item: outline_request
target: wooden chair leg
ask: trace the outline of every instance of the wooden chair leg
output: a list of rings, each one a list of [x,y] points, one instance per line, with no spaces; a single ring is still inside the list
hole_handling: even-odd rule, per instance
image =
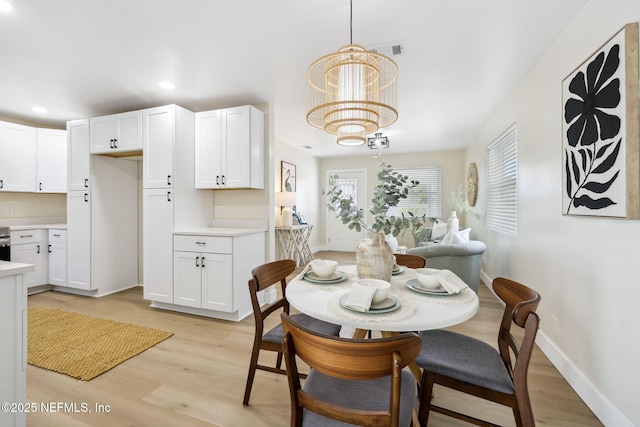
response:
[[[432,397],[433,397],[433,387],[435,378],[435,374],[427,371],[423,371],[422,380],[420,390],[420,401],[418,417],[419,424],[421,427],[425,427],[427,425]]]
[[[260,351],[259,347],[254,347],[252,353],[246,385],[245,390],[243,401],[243,405],[247,406],[249,403],[250,396],[257,368],[259,352]]]

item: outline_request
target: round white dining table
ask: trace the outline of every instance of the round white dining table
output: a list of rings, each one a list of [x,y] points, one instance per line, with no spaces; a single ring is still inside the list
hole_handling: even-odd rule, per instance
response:
[[[415,278],[415,270],[405,267],[401,273],[392,276],[390,294],[396,297],[400,304],[398,309],[384,313],[364,312],[355,312],[342,307],[339,299],[348,292],[353,282],[357,280],[356,265],[338,266],[337,271],[346,273],[349,277],[340,283],[320,284],[311,282],[299,276],[292,279],[286,288],[286,297],[292,307],[301,312],[321,320],[355,329],[354,338],[363,338],[363,332],[368,330],[381,331],[385,336],[400,332],[436,329],[447,327],[466,321],[478,313],[479,301],[476,293],[468,286],[456,295],[429,295],[412,290],[407,285],[408,281]]]

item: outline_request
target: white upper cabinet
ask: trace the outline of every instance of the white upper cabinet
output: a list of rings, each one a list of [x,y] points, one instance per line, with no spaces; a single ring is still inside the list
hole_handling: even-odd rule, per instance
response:
[[[176,133],[175,127],[176,117],[176,106],[174,105],[160,107],[147,109],[142,111],[142,118],[143,140],[144,145],[143,150],[144,154],[143,158],[144,188],[170,188],[173,186],[174,170],[174,148]]]
[[[90,119],[90,152],[93,154],[115,154],[142,150],[142,111],[128,112],[93,118]]]
[[[196,113],[196,147],[195,170],[195,188],[221,189],[246,188],[264,189],[264,114],[253,106],[243,106],[232,108]]]
[[[29,192],[34,192],[36,189],[36,128],[12,123],[0,122],[0,191]]]
[[[68,190],[73,191],[75,190],[86,191],[90,189],[90,167],[91,161],[89,149],[90,132],[89,131],[89,119],[81,119],[67,122],[67,143],[68,165]]]
[[[36,191],[40,192],[59,193],[66,193],[67,189],[67,134],[65,130],[45,129],[37,129],[37,159],[36,163],[37,169],[37,180]]]

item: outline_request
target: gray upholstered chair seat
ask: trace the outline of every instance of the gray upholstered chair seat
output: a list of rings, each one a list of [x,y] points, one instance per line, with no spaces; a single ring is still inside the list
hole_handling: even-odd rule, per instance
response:
[[[332,324],[315,318],[302,313],[292,314],[291,318],[299,324],[306,328],[311,329],[325,335],[338,336],[341,328],[339,325]],[[280,324],[273,328],[263,335],[263,341],[277,343],[281,343],[284,336],[282,325]]]
[[[514,394],[513,383],[502,359],[496,349],[486,343],[464,335],[444,330],[433,330],[419,332],[422,343],[421,350],[415,361],[421,367],[429,371],[447,376],[483,387],[509,394]]]
[[[302,387],[305,391],[327,402],[342,405],[346,402],[350,402],[351,407],[364,410],[380,410],[385,411],[389,409],[390,390],[389,385],[391,381],[390,377],[384,377],[373,380],[356,381],[339,379],[325,375],[312,369]],[[408,369],[402,369],[400,413],[399,426],[410,426],[417,390],[415,378]],[[304,410],[303,426],[334,427],[353,425],[324,417],[316,413]]]

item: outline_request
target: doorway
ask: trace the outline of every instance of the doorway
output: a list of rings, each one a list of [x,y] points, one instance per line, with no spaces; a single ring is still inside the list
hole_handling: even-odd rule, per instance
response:
[[[326,219],[327,217],[327,244],[328,250],[339,251],[355,251],[358,245],[365,235],[366,230],[362,229],[360,232],[351,230],[336,217],[336,213],[331,211],[327,208]],[[348,170],[328,170],[326,177],[326,188],[330,188],[329,179],[333,175],[338,175],[337,183],[343,191],[343,195],[347,197],[352,196],[359,210],[365,210],[366,186],[366,169],[350,169]]]

